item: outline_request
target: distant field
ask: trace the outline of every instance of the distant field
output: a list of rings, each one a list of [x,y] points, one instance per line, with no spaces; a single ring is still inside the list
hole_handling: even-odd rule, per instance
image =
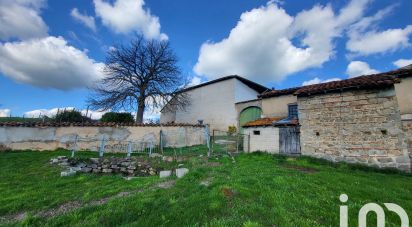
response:
[[[199,150],[199,155],[195,155],[192,151],[189,159],[183,162],[185,167],[190,169],[190,173],[181,179],[171,178],[161,179],[157,176],[141,177],[131,180],[125,180],[119,175],[76,174],[72,177],[60,177],[60,167],[48,164],[50,158],[60,155],[69,155],[69,151],[56,151],[44,152],[34,151],[6,152],[0,153],[0,225],[49,226],[231,226],[339,226],[339,194],[346,193],[349,197],[347,204],[349,208],[349,226],[358,226],[357,219],[358,211],[364,204],[372,202],[382,205],[389,202],[399,204],[412,217],[412,175],[387,171],[378,171],[370,168],[340,164],[335,164],[306,157],[288,157],[258,153],[237,155],[235,164],[228,156],[207,159],[204,155],[206,150]],[[386,211],[386,226],[400,226],[400,219],[392,212]],[[78,152],[77,157],[96,157],[97,153],[87,152]],[[368,215],[368,226],[376,226],[376,215]],[[171,182],[175,182],[168,188],[155,187],[160,183]],[[7,217],[20,221],[12,223],[7,222]],[[46,217],[35,216],[41,211]],[[55,209],[61,206],[69,211]]]

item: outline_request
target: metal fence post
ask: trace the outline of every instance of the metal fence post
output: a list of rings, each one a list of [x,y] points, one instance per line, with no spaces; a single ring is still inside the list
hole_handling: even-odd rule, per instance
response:
[[[129,141],[127,149],[127,157],[130,157],[132,152],[132,143],[133,142]]]
[[[103,135],[101,142],[99,152],[99,157],[103,157],[104,151],[105,147],[104,149],[105,145],[105,138]]]
[[[249,133],[247,139],[248,137],[248,149],[247,151],[249,154],[250,150],[250,135]]]
[[[72,150],[71,155],[72,159],[74,157],[76,150],[77,152],[77,147],[78,135],[76,134]]]
[[[211,149],[212,147],[211,151],[214,152],[214,144],[215,134],[215,130],[213,130],[212,132],[211,145]]]
[[[161,129],[160,132],[159,141],[160,139],[159,143],[161,152],[163,155],[163,133]]]
[[[239,140],[240,134],[237,134],[236,137],[236,153],[240,152],[239,151]]]
[[[209,126],[207,125],[205,125],[205,130],[206,142],[208,150],[208,154],[207,154],[209,158],[211,156],[211,152],[210,139],[211,139],[210,135]]]

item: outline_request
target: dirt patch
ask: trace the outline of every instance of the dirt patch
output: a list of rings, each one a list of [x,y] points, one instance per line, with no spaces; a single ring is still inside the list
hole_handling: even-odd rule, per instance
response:
[[[6,223],[9,222],[20,221],[24,219],[25,217],[26,219],[27,214],[26,212],[22,212],[20,213],[14,214],[6,216],[0,217],[0,224]]]
[[[60,215],[66,213],[70,211],[81,207],[82,205],[83,204],[77,201],[72,201],[74,202],[69,202],[61,205],[57,208],[44,211],[42,211],[36,214],[36,216],[43,217],[51,217]]]
[[[98,200],[91,201],[86,203],[82,203],[78,201],[73,201],[65,203],[56,208],[51,209],[38,212],[34,215],[36,217],[49,218],[61,215],[83,207],[89,206],[93,206],[106,204],[110,200],[116,198],[124,197],[128,196],[146,191],[142,189],[137,190],[121,192],[117,194],[109,197],[105,197]],[[18,222],[24,220],[27,216],[27,212],[22,212],[20,213],[14,214],[0,217],[0,225],[13,222]],[[151,190],[157,188],[167,189],[173,187],[177,181],[171,179],[170,181],[166,181],[150,187],[146,190]]]
[[[221,188],[223,189],[221,190],[223,194],[225,197],[225,198],[230,199],[232,199],[234,195],[234,194],[233,190],[227,187],[223,187],[225,188]]]
[[[287,169],[294,170],[304,173],[313,173],[318,172],[318,170],[313,168],[299,166],[291,165],[283,165],[282,167],[286,168]]]
[[[211,167],[215,167],[222,166],[222,163],[216,162],[206,162],[205,165]]]
[[[156,187],[164,189],[166,189],[170,188],[174,186],[176,182],[175,180],[172,180],[168,181],[162,182],[156,185]]]
[[[208,187],[211,183],[213,179],[213,177],[208,177],[210,178],[207,178],[201,181],[200,184],[201,185]]]

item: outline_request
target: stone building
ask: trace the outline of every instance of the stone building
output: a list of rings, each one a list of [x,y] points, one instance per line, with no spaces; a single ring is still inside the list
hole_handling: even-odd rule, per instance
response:
[[[390,167],[411,171],[412,143],[412,91],[412,70],[410,66],[401,69],[379,74],[363,76],[349,79],[288,89],[267,91],[261,94],[263,113],[268,112],[265,108],[264,102],[272,103],[265,106],[279,106],[275,103],[283,103],[281,109],[287,108],[283,100],[296,101],[299,110],[300,142],[302,154],[323,158],[334,161],[344,161],[352,163],[362,163],[368,165],[380,167]],[[272,139],[278,139],[274,135]]]
[[[412,67],[408,66],[400,69],[384,73],[356,77],[344,80],[279,90],[267,90],[262,86],[237,76],[226,77],[184,90],[190,94],[193,100],[193,104],[187,112],[162,113],[161,122],[169,121],[195,123],[199,120],[203,120],[205,124],[210,124],[212,129],[226,130],[228,125],[237,125],[240,132],[250,137],[248,146],[250,151],[263,151],[274,153],[300,154],[323,158],[333,161],[344,161],[352,163],[360,163],[372,166],[396,168],[411,171],[412,143],[412,78]]]

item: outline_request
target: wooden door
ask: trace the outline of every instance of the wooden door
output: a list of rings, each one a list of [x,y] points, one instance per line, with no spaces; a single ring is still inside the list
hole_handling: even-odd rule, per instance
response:
[[[301,153],[300,144],[300,132],[299,127],[280,127],[279,130],[279,143],[280,153],[283,154],[299,154]]]
[[[244,125],[248,122],[256,120],[261,118],[262,111],[261,108],[254,106],[250,107],[248,107],[241,112],[239,118],[240,133],[242,134],[243,132],[243,130],[242,126]]]

